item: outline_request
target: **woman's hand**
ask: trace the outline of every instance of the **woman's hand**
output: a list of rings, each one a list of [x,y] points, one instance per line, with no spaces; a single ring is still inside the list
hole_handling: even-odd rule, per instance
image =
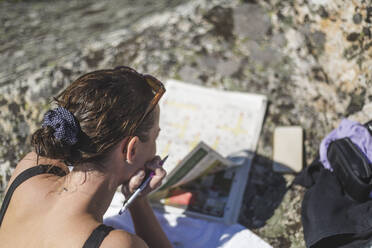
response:
[[[152,178],[146,188],[141,192],[141,196],[147,195],[147,194],[155,189],[160,186],[162,181],[165,177],[166,175],[166,171],[162,168],[160,156],[156,156],[150,161],[146,162],[145,167],[145,168],[148,172],[147,174],[148,176],[152,170],[154,174]],[[142,183],[145,179],[146,173],[144,169],[140,169],[135,175],[131,177],[128,183],[122,185],[122,192],[124,195],[126,199],[132,194],[134,193],[137,188],[139,188]]]
[[[129,208],[135,229],[137,235],[143,239],[150,247],[158,247],[171,248],[172,245],[163,231],[147,199],[143,197],[145,195],[160,186],[162,181],[166,175],[166,171],[162,167],[160,156],[156,156],[150,161],[145,164],[145,168],[137,172],[134,176],[130,178],[129,182],[122,187],[122,191],[126,198],[130,197],[146,178],[145,174],[145,170],[149,173],[154,172],[154,174],[146,188],[142,191],[141,195],[142,197],[137,198]]]

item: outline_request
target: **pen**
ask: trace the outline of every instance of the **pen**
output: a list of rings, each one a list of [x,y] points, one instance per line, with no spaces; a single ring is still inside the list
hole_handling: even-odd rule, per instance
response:
[[[156,172],[152,171],[147,179],[141,184],[139,188],[137,188],[135,192],[130,196],[128,200],[125,201],[122,208],[120,209],[119,214],[120,215],[124,212],[126,211],[129,206],[137,197],[146,187],[149,183],[152,178],[155,174],[155,173]],[[160,162],[161,167],[167,159],[168,158],[168,154],[167,156],[163,158]]]

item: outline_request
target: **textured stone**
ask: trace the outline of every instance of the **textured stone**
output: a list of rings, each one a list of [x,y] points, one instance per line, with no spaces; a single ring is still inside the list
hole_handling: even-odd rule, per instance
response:
[[[277,174],[272,171],[272,134],[277,125],[299,125],[304,129],[306,160],[307,164],[316,156],[321,139],[339,123],[340,119],[346,117],[362,122],[372,119],[372,55],[371,26],[372,14],[371,1],[346,1],[318,0],[278,1],[232,0],[148,1],[112,0],[97,2],[91,0],[67,1],[57,0],[51,5],[44,1],[0,1],[0,21],[3,25],[0,33],[0,164],[3,189],[12,169],[20,158],[31,149],[29,141],[30,134],[38,128],[44,114],[50,106],[50,98],[84,72],[125,64],[154,75],[161,79],[174,78],[210,87],[266,94],[270,102],[258,146],[258,155],[253,165],[250,180],[247,186],[240,221],[275,247],[304,247],[300,218],[300,205],[304,190],[299,187],[288,187],[293,178]]]
[[[265,36],[271,25],[269,16],[263,8],[257,4],[244,4],[238,8],[234,8],[234,33],[238,36],[245,37],[252,40],[262,40]]]
[[[234,22],[233,24],[232,9],[230,8],[224,8],[220,6],[215,6],[207,12],[204,16],[205,19],[209,22],[214,25],[214,30],[216,34],[220,35],[226,39],[226,40],[235,38],[234,37],[233,33]]]

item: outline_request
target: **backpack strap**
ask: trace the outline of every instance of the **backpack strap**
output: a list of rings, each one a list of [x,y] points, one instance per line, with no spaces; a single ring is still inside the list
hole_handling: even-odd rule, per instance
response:
[[[9,204],[11,198],[15,189],[22,183],[28,179],[34,176],[42,174],[54,174],[60,176],[65,176],[66,172],[64,171],[59,167],[51,165],[37,165],[39,166],[32,167],[25,170],[17,176],[13,182],[10,186],[6,194],[0,210],[0,226],[1,226],[4,216]]]
[[[95,228],[85,243],[83,247],[84,248],[99,248],[104,239],[114,228],[110,226],[107,226],[103,224],[101,224],[96,228]]]

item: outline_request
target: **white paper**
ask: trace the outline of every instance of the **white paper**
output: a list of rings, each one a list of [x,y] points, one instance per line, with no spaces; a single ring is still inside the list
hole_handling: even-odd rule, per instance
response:
[[[159,221],[160,225],[175,248],[203,248],[207,247],[230,248],[241,248],[245,247],[264,248],[271,248],[272,246],[267,243],[251,231],[240,224],[228,225],[211,221],[186,216],[181,213],[171,213],[154,210],[155,214]],[[126,212],[122,215],[113,215],[105,214],[104,223],[113,227],[116,229],[122,229],[134,233],[134,227],[129,212]],[[120,207],[112,211],[115,212],[119,212]]]
[[[256,94],[225,91],[188,84],[174,80],[169,80],[166,84],[166,92],[160,102],[160,127],[162,131],[159,136],[157,145],[158,149],[158,154],[162,156],[169,154],[169,157],[164,166],[169,173],[200,141],[204,142],[223,156],[242,150],[255,151],[262,123],[267,101],[265,96]]]

